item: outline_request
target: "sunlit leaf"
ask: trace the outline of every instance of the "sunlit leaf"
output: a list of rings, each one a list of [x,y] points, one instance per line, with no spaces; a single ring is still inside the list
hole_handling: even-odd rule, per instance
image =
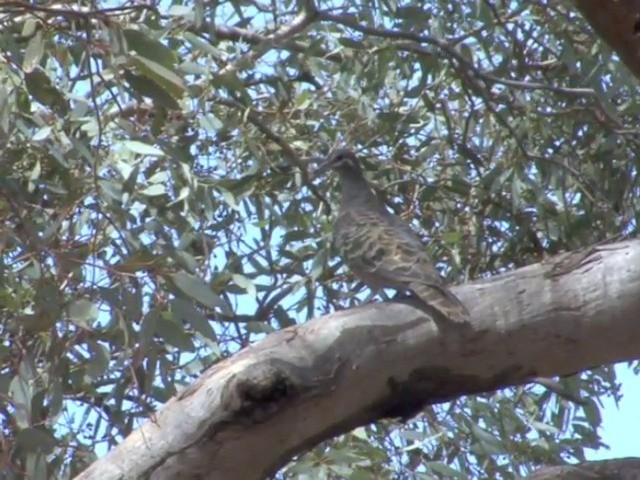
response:
[[[96,304],[86,299],[79,299],[71,304],[67,309],[68,319],[80,327],[87,329],[92,329],[94,326],[98,316],[98,308]]]
[[[25,72],[31,72],[39,63],[44,53],[44,44],[42,31],[38,30],[28,43],[25,53],[22,67]]]
[[[19,426],[25,428],[31,424],[31,402],[33,391],[29,381],[16,375],[11,381],[8,392],[11,399],[14,410],[13,417]]]
[[[163,156],[164,152],[160,149],[151,145],[138,141],[125,141],[121,144],[130,151],[137,154],[153,156]]]
[[[243,289],[249,294],[254,297],[258,296],[255,284],[248,278],[246,276],[238,274],[233,274],[232,277],[234,283]]]
[[[167,192],[165,185],[158,184],[154,184],[139,191],[142,195],[153,196],[157,196],[166,194]]]

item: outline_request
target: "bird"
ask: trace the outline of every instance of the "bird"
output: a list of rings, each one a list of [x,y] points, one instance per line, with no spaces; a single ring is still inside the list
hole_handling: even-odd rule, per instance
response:
[[[410,292],[431,312],[435,311],[436,315],[455,323],[466,323],[469,319],[469,312],[461,301],[446,288],[444,280],[431,262],[419,237],[403,219],[390,213],[383,202],[374,193],[363,172],[361,162],[353,151],[347,148],[341,148],[333,151],[321,162],[313,174],[314,179],[331,170],[338,174],[341,191],[339,211],[333,226],[333,241],[352,273],[375,292],[387,287],[402,292]]]

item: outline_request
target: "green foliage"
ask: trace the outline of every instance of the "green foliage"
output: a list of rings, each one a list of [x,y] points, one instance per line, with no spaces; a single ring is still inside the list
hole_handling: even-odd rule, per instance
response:
[[[637,137],[638,109],[630,78],[567,3],[511,2],[509,8],[489,2],[318,1],[316,13],[309,2],[230,2],[165,2],[158,7],[105,1],[102,10],[91,10],[91,2],[12,2],[0,8],[0,155],[3,173],[0,177],[0,394],[6,400],[2,415],[2,451],[5,478],[71,477],[133,430],[137,424],[205,368],[276,329],[304,321],[331,308],[359,303],[351,276],[331,253],[326,206],[335,200],[325,182],[310,182],[304,157],[326,153],[335,144],[348,143],[367,155],[369,175],[385,190],[391,206],[430,235],[430,248],[452,282],[489,276],[616,235],[635,233],[638,214]],[[585,446],[598,446],[598,397],[615,389],[613,369],[604,368],[562,381],[589,400],[583,408],[535,386],[526,386],[437,406],[404,426],[386,422],[361,429],[313,449],[280,473],[281,478],[469,478],[509,478],[543,464],[583,458]]]

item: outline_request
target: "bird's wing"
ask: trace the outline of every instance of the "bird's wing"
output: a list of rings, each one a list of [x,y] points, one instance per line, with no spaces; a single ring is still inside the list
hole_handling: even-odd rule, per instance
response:
[[[467,309],[459,299],[444,286],[427,285],[423,283],[415,282],[409,283],[409,289],[421,300],[423,304],[436,310],[447,319],[453,320],[455,322],[467,322],[470,315]]]
[[[382,215],[378,212],[364,211],[349,211],[341,214],[337,221],[336,242],[350,268],[366,283],[399,289],[407,289],[413,291],[423,303],[436,309],[446,317],[458,321],[466,321],[469,315],[468,311],[458,298],[445,287],[443,280],[425,253],[425,247],[410,227],[400,219],[396,217]]]
[[[387,217],[377,212],[363,211],[351,211],[342,213],[338,219],[336,241],[338,248],[342,251],[346,261],[353,268],[385,280],[387,286],[398,288],[411,282],[419,282],[437,287],[443,285],[442,279],[426,255],[424,246],[409,226],[405,224],[397,225],[391,216]]]

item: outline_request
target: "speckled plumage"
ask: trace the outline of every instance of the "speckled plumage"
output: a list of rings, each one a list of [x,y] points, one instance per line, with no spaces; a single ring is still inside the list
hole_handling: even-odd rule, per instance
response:
[[[391,288],[402,291],[410,291],[426,305],[436,310],[448,319],[459,322],[467,320],[469,313],[457,297],[447,290],[441,277],[425,253],[425,247],[411,227],[400,218],[389,213],[381,200],[374,195],[362,172],[360,164],[354,153],[344,148],[332,153],[319,168],[317,174],[333,168],[339,175],[342,193],[340,208],[334,227],[334,241],[345,261],[354,274],[375,291],[384,288]]]

